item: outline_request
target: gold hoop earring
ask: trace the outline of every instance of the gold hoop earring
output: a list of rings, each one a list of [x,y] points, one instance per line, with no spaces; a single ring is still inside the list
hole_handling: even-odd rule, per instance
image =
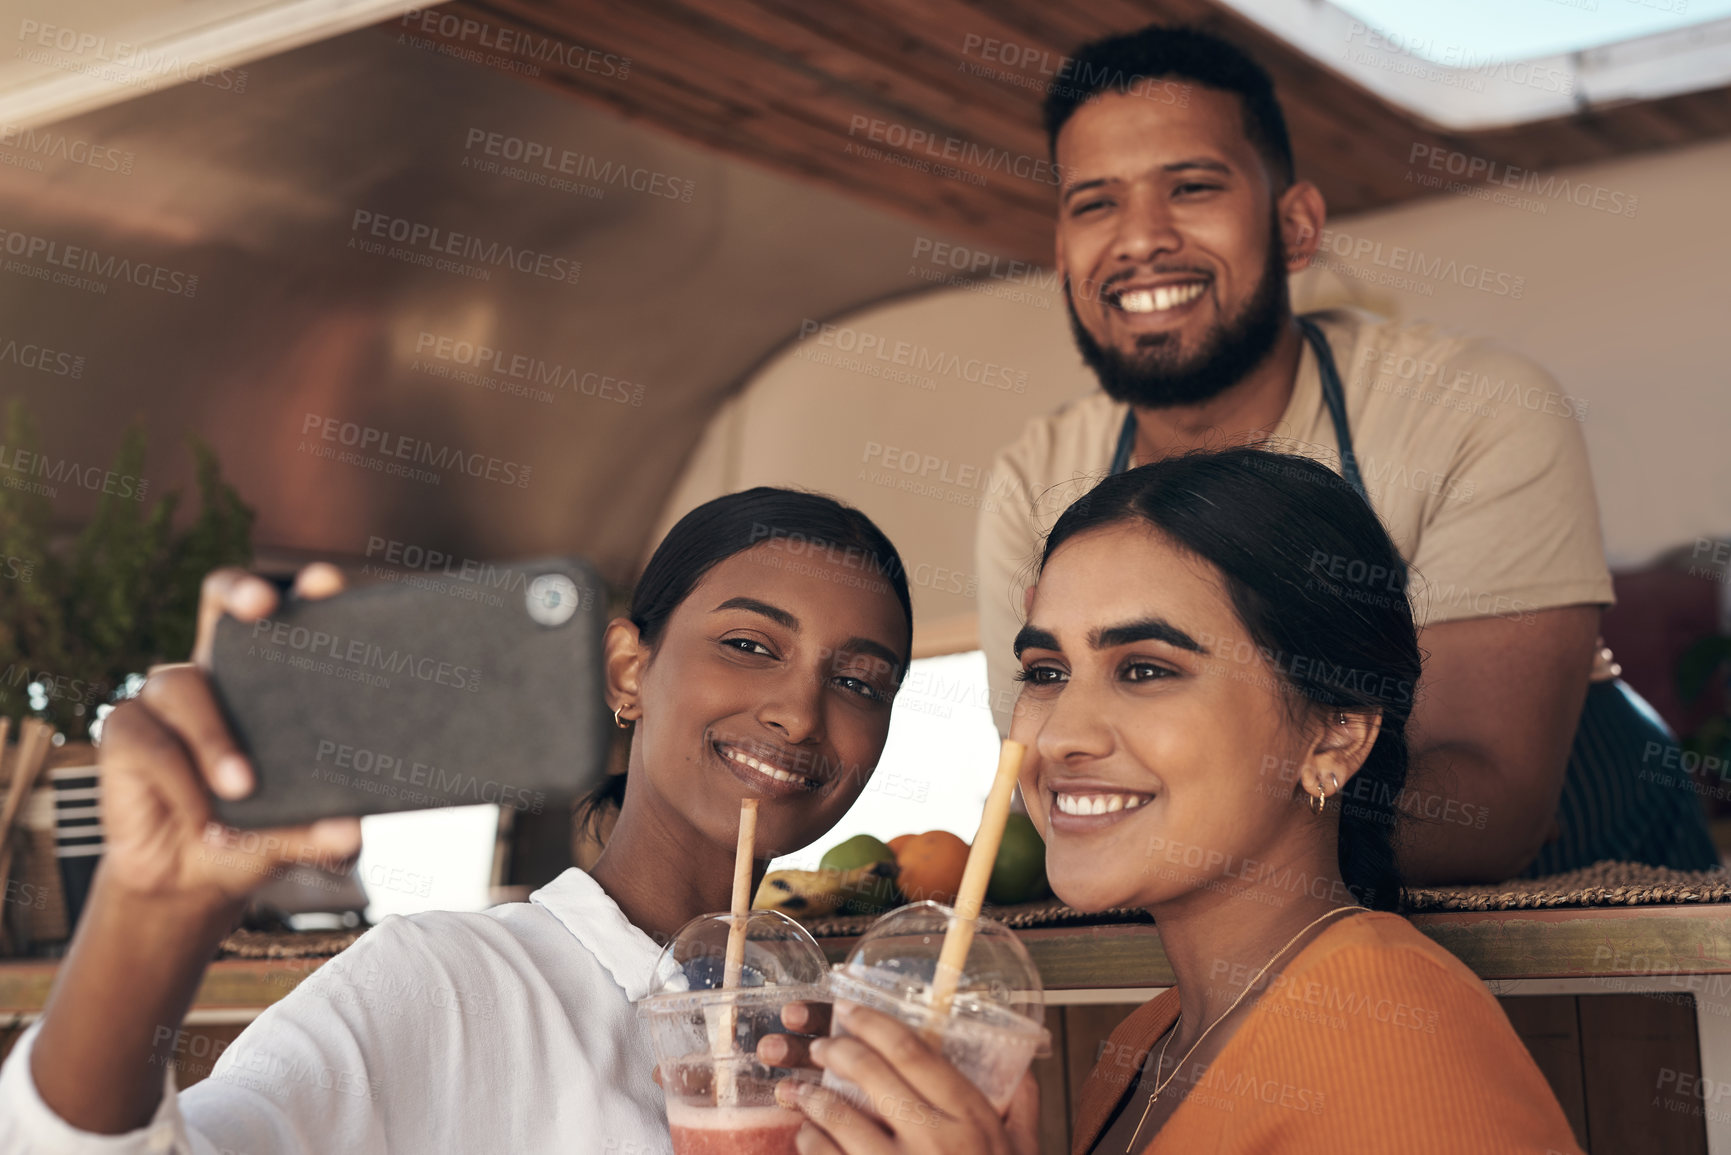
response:
[[[1327,806],[1328,795],[1319,784],[1317,793],[1308,797],[1308,803],[1314,815],[1320,818],[1324,813]]]
[[[613,710],[613,717],[616,727],[627,730],[631,729],[631,723],[620,718],[624,703]]]

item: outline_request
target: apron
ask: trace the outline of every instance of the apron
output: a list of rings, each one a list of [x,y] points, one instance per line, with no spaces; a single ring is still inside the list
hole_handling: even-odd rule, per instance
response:
[[[1701,805],[1686,774],[1675,737],[1651,706],[1619,678],[1590,684],[1569,757],[1556,817],[1559,835],[1546,843],[1520,877],[1536,877],[1580,869],[1605,860],[1645,863],[1683,870],[1707,869],[1721,865]],[[1335,432],[1343,478],[1369,503],[1352,444],[1343,389],[1331,349],[1319,327],[1308,316],[1296,319],[1318,362],[1323,394]],[[1131,409],[1122,427],[1112,457],[1111,474],[1128,469],[1136,433],[1135,413]]]

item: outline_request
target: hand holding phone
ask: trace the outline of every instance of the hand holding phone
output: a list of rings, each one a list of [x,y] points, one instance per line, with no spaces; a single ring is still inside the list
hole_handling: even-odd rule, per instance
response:
[[[225,823],[244,827],[277,826],[336,816],[485,803],[539,814],[551,799],[569,799],[603,774],[609,727],[603,698],[601,644],[607,602],[598,577],[580,560],[563,558],[486,566],[469,575],[413,575],[319,600],[291,600],[269,616],[219,621],[211,654],[211,684],[238,745],[256,768],[258,781],[245,799],[219,799],[215,811]]]
[[[235,799],[250,793],[255,778],[212,692],[207,673],[217,622],[225,616],[245,623],[264,618],[277,609],[280,595],[268,581],[237,568],[211,572],[203,584],[193,662],[154,668],[137,697],[120,705],[105,721],[98,751],[106,845],[101,870],[112,885],[134,894],[183,902],[190,908],[213,909],[235,904],[267,881],[279,864],[297,862],[335,866],[353,857],[360,849],[359,821],[348,817],[260,832],[250,840],[228,839],[216,819],[212,797]],[[295,581],[296,595],[311,600],[330,596],[343,589],[343,577],[333,566],[318,564],[303,569]]]

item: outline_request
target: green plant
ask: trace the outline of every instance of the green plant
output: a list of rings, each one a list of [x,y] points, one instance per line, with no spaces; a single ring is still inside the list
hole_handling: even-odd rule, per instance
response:
[[[74,740],[84,738],[97,706],[112,699],[128,677],[158,662],[184,660],[192,649],[201,580],[213,567],[250,564],[253,512],[222,479],[214,453],[197,438],[190,438],[201,508],[189,526],[179,532],[173,527],[181,496],[176,490],[147,505],[148,484],[143,478],[147,438],[138,423],[127,430],[93,516],[72,543],[55,543],[49,488],[31,481],[33,463],[42,461],[34,425],[20,400],[8,406],[4,443],[0,443],[0,717],[43,717]]]

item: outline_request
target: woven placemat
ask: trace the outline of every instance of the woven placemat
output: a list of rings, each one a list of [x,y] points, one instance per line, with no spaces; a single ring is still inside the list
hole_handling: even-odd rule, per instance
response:
[[[1731,873],[1724,868],[1687,872],[1636,863],[1605,861],[1580,870],[1557,875],[1472,887],[1411,889],[1404,914],[1607,906],[1629,906],[1731,902]],[[1115,908],[1087,913],[1072,909],[1054,898],[1038,902],[985,909],[985,914],[1015,929],[1151,922],[1145,911],[1134,908]],[[850,937],[863,933],[876,916],[857,916],[814,920],[806,925],[815,937]]]
[[[221,959],[239,959],[260,960],[331,957],[345,949],[364,933],[365,927],[337,931],[271,932],[240,930],[231,933],[220,945],[217,957]]]
[[[1608,906],[1634,906],[1731,902],[1731,873],[1724,868],[1687,873],[1643,864],[1607,861],[1570,873],[1474,887],[1417,889],[1410,892],[1405,913],[1426,913]],[[292,933],[237,931],[223,941],[218,957],[232,959],[281,959],[329,957],[341,952],[365,931],[361,929]],[[1015,929],[1141,923],[1152,921],[1145,911],[1137,908],[1112,908],[1095,912],[1080,912],[1052,898],[1036,902],[986,908],[985,914]],[[816,938],[851,937],[863,933],[878,916],[865,915],[814,920],[805,925]]]
[[[1481,911],[1602,906],[1632,906],[1731,902],[1731,874],[1724,868],[1687,872],[1638,863],[1603,861],[1588,868],[1556,875],[1481,886],[1414,890],[1409,893],[1408,912]]]

